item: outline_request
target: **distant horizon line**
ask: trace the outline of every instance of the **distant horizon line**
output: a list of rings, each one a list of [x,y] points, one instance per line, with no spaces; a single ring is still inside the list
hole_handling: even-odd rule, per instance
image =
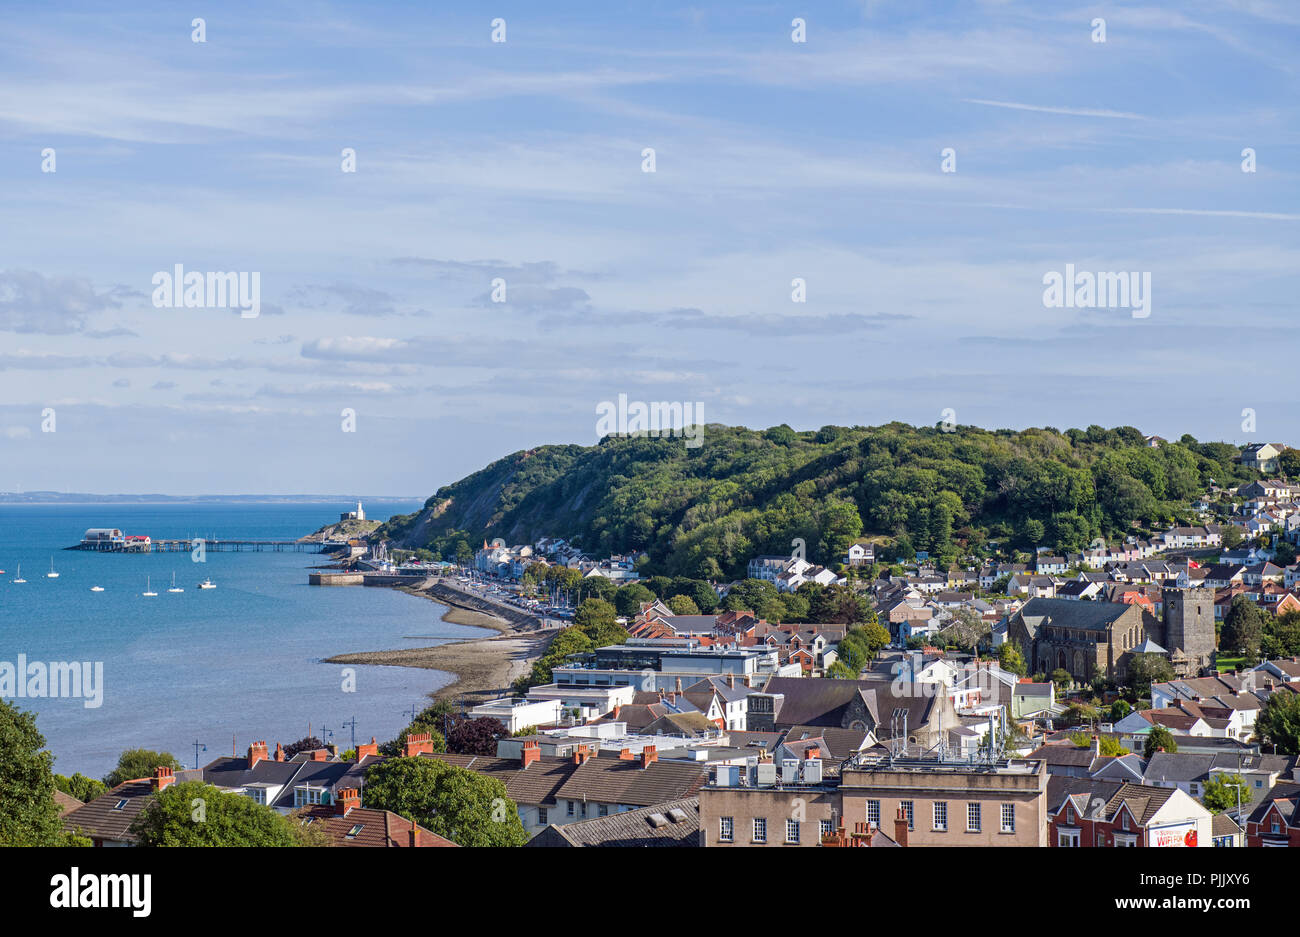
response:
[[[38,490],[29,492],[0,492],[0,503],[98,503],[113,501],[137,503],[198,502],[287,502],[310,503],[365,501],[384,503],[406,501],[424,502],[428,496],[403,495],[301,494],[246,493],[240,494],[195,494],[173,495],[158,493],[124,493],[60,492],[48,490]]]

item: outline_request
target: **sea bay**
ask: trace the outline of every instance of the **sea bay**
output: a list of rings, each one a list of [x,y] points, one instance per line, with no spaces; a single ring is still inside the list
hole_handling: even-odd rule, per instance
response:
[[[199,763],[259,741],[290,743],[312,732],[347,749],[352,742],[354,717],[356,739],[393,738],[428,693],[452,679],[442,672],[394,667],[356,667],[354,691],[350,691],[344,667],[319,662],[338,653],[431,645],[484,635],[481,629],[441,622],[444,605],[383,588],[308,586],[308,568],[326,561],[319,553],[207,551],[204,563],[193,562],[189,553],[117,554],[66,550],[91,527],[112,527],[157,538],[295,539],[333,520],[355,503],[3,504],[0,512],[0,661],[103,662],[103,705],[88,709],[80,698],[9,699],[37,716],[37,725],[56,757],[55,772],[103,776],[126,747],[170,750],[186,767],[195,764],[195,740],[208,748],[197,755]],[[411,504],[366,505],[374,519],[419,508]],[[206,577],[218,585],[210,591],[195,588]],[[184,593],[168,593],[173,577]],[[52,559],[59,578],[47,578]],[[24,584],[14,584],[20,563]]]

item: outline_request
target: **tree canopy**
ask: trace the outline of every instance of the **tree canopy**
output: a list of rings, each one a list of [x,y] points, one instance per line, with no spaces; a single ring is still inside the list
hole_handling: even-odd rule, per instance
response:
[[[290,847],[303,845],[306,841],[300,826],[288,817],[241,794],[229,793],[199,780],[171,784],[154,795],[132,824],[131,830],[142,846],[229,846]]]
[[[391,758],[367,770],[364,792],[366,807],[389,810],[463,846],[522,846],[529,838],[518,816],[516,806],[507,794],[505,786],[500,780],[430,758]]]
[[[163,766],[178,770],[182,767],[175,757],[170,753],[153,751],[148,749],[138,748],[122,752],[115,768],[104,778],[104,782],[110,789],[126,781],[154,777],[156,767]]]
[[[37,729],[34,714],[19,709],[8,701],[0,699],[0,846],[49,846],[65,844],[58,810],[53,798],[55,787],[52,769],[53,756],[45,747],[45,739]]]

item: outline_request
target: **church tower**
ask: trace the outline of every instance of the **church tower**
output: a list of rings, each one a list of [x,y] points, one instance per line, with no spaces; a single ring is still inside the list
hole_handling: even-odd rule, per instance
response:
[[[1214,590],[1206,587],[1178,588],[1167,587],[1162,590],[1164,613],[1164,646],[1171,654],[1180,649],[1186,657],[1192,676],[1202,668],[1209,666],[1216,647],[1214,619]]]

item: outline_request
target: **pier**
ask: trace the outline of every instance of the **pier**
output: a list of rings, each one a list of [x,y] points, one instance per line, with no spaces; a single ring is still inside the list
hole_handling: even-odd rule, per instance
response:
[[[203,538],[185,539],[156,539],[142,538],[87,540],[64,549],[100,552],[123,553],[187,553],[199,546],[207,552],[285,552],[318,553],[327,552],[348,547],[348,543],[329,541],[309,542],[290,540],[212,539]]]

